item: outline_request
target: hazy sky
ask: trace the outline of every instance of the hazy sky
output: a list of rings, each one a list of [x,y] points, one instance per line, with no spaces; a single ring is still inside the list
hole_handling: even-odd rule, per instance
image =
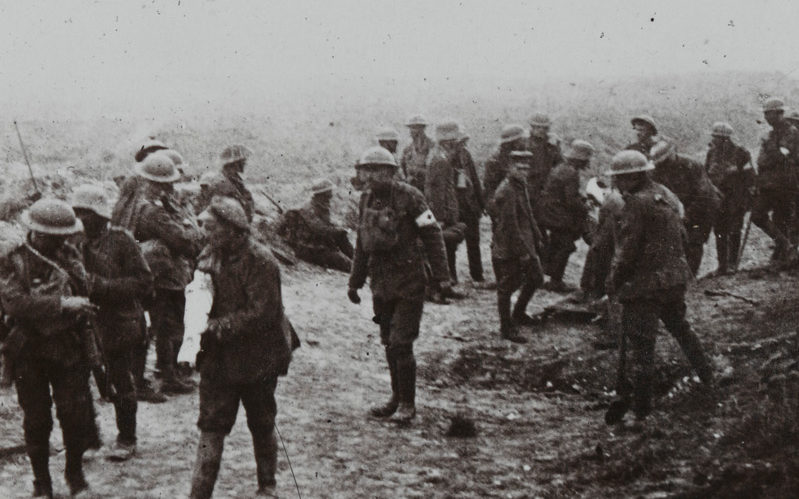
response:
[[[246,1],[38,1],[0,0],[0,111],[35,113],[43,109],[78,108],[90,113],[148,105],[243,102],[324,88],[364,89],[380,92],[423,85],[454,85],[472,79],[502,83],[527,79],[531,81],[585,76],[607,78],[653,73],[734,70],[775,70],[799,76],[799,1],[549,1],[390,1],[386,0],[282,2],[258,0]]]

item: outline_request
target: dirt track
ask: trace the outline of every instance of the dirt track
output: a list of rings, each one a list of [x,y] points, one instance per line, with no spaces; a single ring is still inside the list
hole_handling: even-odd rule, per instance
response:
[[[278,383],[278,423],[303,497],[593,497],[697,495],[725,494],[718,481],[720,476],[751,497],[761,494],[760,482],[790,486],[796,460],[781,460],[780,448],[796,449],[795,425],[776,437],[771,452],[755,452],[747,441],[774,424],[751,419],[752,407],[766,406],[766,397],[758,392],[758,368],[773,352],[757,346],[757,341],[796,330],[796,275],[742,273],[732,278],[700,280],[689,293],[689,315],[714,354],[718,373],[726,373],[716,401],[701,398],[677,345],[666,336],[658,342],[661,397],[651,423],[642,430],[605,426],[601,417],[610,397],[616,352],[592,349],[597,327],[556,323],[526,333],[532,342],[519,346],[497,339],[494,293],[463,285],[470,297],[453,306],[426,305],[421,337],[416,346],[419,362],[418,417],[409,429],[366,418],[364,408],[388,395],[388,378],[367,291],[359,307],[346,301],[346,276],[301,265],[284,273],[284,301],[305,345],[297,352],[289,375]],[[139,456],[128,464],[110,464],[99,458],[87,462],[87,479],[101,497],[186,497],[197,438],[197,394],[180,396],[163,405],[139,405]],[[227,441],[215,497],[248,497],[256,489],[250,437],[242,417]],[[28,497],[32,477],[24,453],[0,459],[0,497]],[[3,420],[3,445],[20,441],[21,430],[13,392],[0,393],[0,414]],[[476,438],[446,437],[451,418],[458,415],[476,422]],[[278,480],[281,497],[297,496],[287,462],[281,448]],[[98,405],[104,440],[110,443],[115,436],[112,406]],[[757,308],[735,298],[704,296],[703,289],[729,289],[762,302]],[[62,451],[50,461],[57,491],[64,493]],[[535,296],[530,313],[558,297],[543,291]],[[760,243],[753,246],[747,266],[762,260],[767,249]],[[567,279],[576,283],[582,255],[572,257]],[[467,276],[464,251],[459,254],[460,276]],[[60,449],[60,436],[54,431],[53,446]],[[703,268],[708,271],[714,266],[710,257]],[[770,490],[781,496],[786,487]]]

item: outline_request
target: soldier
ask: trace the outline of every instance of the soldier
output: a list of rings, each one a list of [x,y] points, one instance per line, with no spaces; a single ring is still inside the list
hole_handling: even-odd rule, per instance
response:
[[[93,323],[100,336],[110,381],[116,392],[113,402],[115,406],[118,435],[115,446],[109,453],[109,459],[117,461],[127,460],[134,455],[136,447],[136,424],[137,400],[132,370],[133,348],[144,341],[144,313],[141,302],[151,291],[152,275],[137,244],[130,233],[122,229],[110,226],[111,212],[106,194],[99,186],[83,185],[74,191],[72,206],[84,226],[85,238],[81,249],[91,291],[89,297],[100,308]]]
[[[465,238],[470,275],[474,282],[484,282],[480,245],[480,219],[485,207],[482,189],[473,158],[467,147],[469,136],[463,132],[458,144],[457,153],[458,160],[455,166],[456,170],[456,190],[459,213],[459,222],[465,223]],[[454,265],[453,261],[450,265]]]
[[[639,422],[651,413],[652,381],[654,370],[655,343],[660,319],[679,345],[704,384],[711,387],[713,380],[711,367],[699,341],[686,319],[685,290],[691,276],[682,242],[687,234],[679,216],[679,206],[672,202],[667,188],[651,180],[646,172],[655,167],[638,151],[622,151],[613,158],[609,174],[623,195],[625,203],[622,213],[621,229],[609,279],[609,294],[616,294],[623,305],[622,319],[623,333],[630,343],[633,356],[633,410]],[[629,393],[621,385],[618,389],[624,403],[613,405],[606,415],[606,422],[611,425],[621,421],[629,405]]]
[[[512,151],[520,151],[525,149],[527,144],[527,137],[525,129],[520,125],[505,125],[501,132],[500,144],[498,148],[486,162],[485,167],[483,183],[486,208],[489,214],[493,218],[492,209],[494,194],[500,183],[506,178],[509,168],[509,156]]]
[[[420,191],[424,191],[426,172],[426,168],[429,153],[433,150],[435,143],[425,133],[427,122],[422,116],[416,115],[409,120],[406,124],[409,130],[412,141],[403,151],[400,163],[402,172],[404,176],[410,184]]]
[[[389,151],[397,159],[397,150],[399,139],[399,134],[394,128],[389,127],[379,130],[375,137],[379,145]],[[397,180],[404,181],[406,177],[401,169],[397,169],[395,176]]]
[[[597,225],[592,235],[590,245],[583,268],[580,285],[584,299],[589,300],[599,299],[606,294],[606,279],[609,273],[613,255],[616,246],[615,241],[624,201],[618,190],[611,189],[607,192],[599,194],[596,198],[600,205]],[[590,190],[587,185],[586,191]]]
[[[663,141],[655,145],[649,154],[656,167],[652,174],[653,180],[665,186],[679,198],[685,209],[684,223],[687,231],[686,257],[692,273],[696,276],[700,266],[703,254],[703,245],[708,239],[722,202],[722,195],[710,180],[703,165],[690,157],[675,152],[673,144]]]
[[[585,200],[580,193],[580,176],[579,171],[588,168],[594,149],[590,143],[578,139],[573,142],[565,157],[567,161],[558,165],[550,174],[538,203],[538,221],[542,229],[547,231],[546,273],[551,277],[545,288],[557,292],[567,292],[571,290],[562,280],[570,256],[576,249],[574,242],[585,232],[588,208]]]
[[[739,260],[739,249],[744,216],[750,205],[755,182],[755,173],[751,165],[751,155],[746,149],[734,143],[730,138],[733,132],[732,126],[723,122],[717,122],[712,127],[712,137],[706,157],[705,165],[709,178],[722,193],[723,200],[719,214],[714,225],[718,262],[717,275],[723,275],[729,271],[736,272]]]
[[[144,188],[145,182],[138,175],[134,174],[127,177],[121,184],[118,198],[112,212],[112,223],[123,228],[130,228],[135,207],[139,202]],[[134,156],[136,163],[143,161],[146,157],[155,152],[169,149],[164,143],[151,137],[148,141],[144,143]]]
[[[790,258],[790,245],[791,220],[797,188],[797,174],[796,170],[799,166],[799,132],[784,117],[785,106],[780,98],[770,98],[764,103],[763,110],[765,119],[772,128],[767,137],[763,138],[757,161],[758,170],[757,181],[757,193],[753,203],[751,219],[754,223],[776,242],[772,261],[779,262]]]
[[[194,499],[211,498],[220,465],[225,436],[229,434],[235,422],[240,401],[244,407],[253,441],[259,497],[275,497],[277,454],[277,443],[274,426],[277,409],[274,394],[279,376],[287,373],[295,337],[290,335],[290,326],[284,315],[281,291],[280,268],[267,249],[251,237],[249,222],[241,205],[233,198],[215,197],[200,218],[208,243],[200,258],[200,269],[209,273],[213,284],[213,302],[207,326],[201,338],[201,349],[197,357],[197,367],[200,372],[200,412],[197,424],[201,432],[193,474],[190,497]]]
[[[252,222],[254,210],[254,201],[251,193],[244,184],[242,177],[243,172],[248,160],[252,153],[250,149],[242,145],[233,145],[225,148],[220,155],[220,160],[222,164],[221,174],[215,177],[215,181],[209,188],[210,197],[218,196],[232,197],[240,202],[247,216],[248,221]]]
[[[450,290],[443,240],[440,229],[421,192],[411,186],[391,179],[397,166],[393,157],[384,149],[377,147],[365,150],[356,167],[357,173],[366,187],[360,201],[358,234],[352,272],[349,280],[348,297],[355,304],[361,303],[358,291],[370,276],[375,320],[380,326],[381,341],[384,345],[391,378],[392,396],[386,405],[373,408],[370,412],[373,416],[383,418],[395,415],[395,421],[406,423],[415,417],[415,393],[416,363],[413,352],[413,343],[418,336],[427,279],[424,266],[425,256],[429,263],[434,281],[445,292]]]
[[[173,184],[180,176],[168,156],[153,154],[137,165],[136,172],[147,181],[144,198],[137,215],[133,235],[141,245],[154,279],[154,296],[148,308],[156,343],[157,365],[162,377],[162,391],[166,393],[189,393],[193,388],[187,381],[180,379],[177,370],[177,357],[183,341],[185,304],[185,288],[193,278],[194,261],[200,250],[201,236],[191,214],[181,211],[174,200]]]
[[[533,155],[531,162],[531,168],[528,174],[528,192],[536,210],[536,205],[542,190],[552,169],[563,161],[560,148],[560,141],[554,134],[550,133],[551,119],[544,113],[534,113],[529,121],[530,128],[527,148]]]
[[[287,211],[277,231],[279,235],[284,236],[298,258],[323,267],[330,268],[349,273],[351,268],[354,249],[349,241],[346,229],[332,223],[330,216],[330,206],[334,185],[329,179],[321,179],[314,184],[312,188],[313,196],[309,203],[301,208]]]
[[[657,125],[655,121],[651,116],[645,115],[640,115],[632,118],[631,123],[636,135],[636,142],[630,144],[624,149],[629,150],[636,150],[648,157],[653,146],[659,142]]]
[[[96,310],[88,298],[88,282],[78,251],[66,242],[67,238],[82,231],[82,225],[68,204],[56,199],[41,199],[32,205],[21,219],[29,231],[24,243],[12,250],[0,264],[0,295],[4,312],[12,321],[13,327],[4,347],[6,358],[13,362],[13,372],[20,406],[24,416],[25,446],[34,474],[34,496],[53,497],[52,483],[49,471],[49,439],[53,424],[51,407],[54,400],[66,451],[65,478],[72,494],[76,495],[89,488],[83,473],[82,458],[86,449],[99,445],[99,435],[94,419],[94,408],[88,382],[87,334],[86,321]]]
[[[194,208],[195,214],[199,215],[208,206],[213,195],[210,187],[222,181],[218,178],[219,174],[214,172],[206,171],[199,178],[198,182],[200,190],[196,199]]]
[[[799,190],[798,188],[794,200],[794,209],[793,228],[790,239],[794,247],[799,241]],[[795,128],[799,129],[799,111],[794,110],[786,115],[785,119]]]
[[[541,245],[541,235],[533,215],[531,202],[526,186],[532,155],[529,151],[512,151],[510,155],[511,169],[506,178],[498,188],[494,199],[495,207],[494,222],[492,226],[492,262],[497,281],[497,303],[500,320],[500,332],[502,337],[513,342],[526,343],[526,339],[520,335],[517,326],[533,324],[533,319],[526,314],[526,307],[536,290],[543,282],[543,272],[539,256]],[[512,314],[510,307],[512,294],[521,287],[521,290]]]
[[[458,123],[451,121],[447,121],[436,126],[436,136],[437,144],[428,157],[427,172],[425,179],[424,194],[430,208],[441,227],[445,245],[451,281],[457,284],[456,257],[457,246],[463,241],[465,234],[465,224],[459,221],[459,209],[456,185],[456,172],[459,159],[458,152],[458,141],[462,138]]]

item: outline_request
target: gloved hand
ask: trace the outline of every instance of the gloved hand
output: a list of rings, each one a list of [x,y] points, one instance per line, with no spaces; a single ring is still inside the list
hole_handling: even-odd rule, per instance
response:
[[[347,294],[349,300],[354,304],[360,304],[361,300],[358,294],[358,290],[354,288],[349,288]]]

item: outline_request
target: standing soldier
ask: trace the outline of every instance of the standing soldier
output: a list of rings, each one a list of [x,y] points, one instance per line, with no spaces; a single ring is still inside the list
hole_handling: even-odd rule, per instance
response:
[[[636,136],[636,142],[630,144],[624,149],[629,150],[634,150],[640,152],[649,158],[652,147],[659,142],[658,137],[658,129],[655,121],[651,116],[645,115],[640,115],[632,118],[631,123]]]
[[[776,242],[772,260],[776,263],[790,258],[790,238],[792,216],[797,187],[797,168],[799,168],[799,132],[784,117],[785,106],[780,98],[770,98],[764,103],[763,110],[765,119],[772,128],[768,135],[763,139],[757,161],[758,170],[757,181],[757,194],[754,200],[751,217],[753,222]]]
[[[497,190],[494,201],[494,222],[492,226],[492,261],[497,281],[497,303],[500,321],[500,331],[502,338],[519,343],[526,343],[526,339],[520,335],[517,326],[533,324],[533,319],[526,314],[526,307],[536,290],[543,282],[543,273],[539,256],[541,245],[541,235],[534,219],[531,202],[526,186],[532,155],[529,151],[512,151],[510,155],[511,169],[506,178]],[[522,288],[512,314],[511,313],[511,298],[514,292]]]
[[[755,181],[755,173],[751,165],[751,155],[746,149],[734,143],[730,138],[733,132],[732,126],[723,122],[717,122],[712,127],[712,137],[706,157],[705,167],[712,182],[722,192],[723,200],[719,214],[714,225],[718,262],[717,275],[723,275],[729,271],[736,272],[739,260],[739,250],[744,216],[750,206],[751,196]]]
[[[86,353],[86,321],[96,311],[88,297],[88,282],[78,251],[66,242],[67,238],[82,231],[82,225],[68,204],[56,199],[41,199],[31,206],[22,219],[29,232],[24,242],[10,252],[0,264],[0,295],[4,312],[14,323],[4,348],[6,360],[11,361],[20,406],[24,416],[25,446],[34,474],[34,496],[53,497],[52,483],[49,471],[49,439],[53,424],[51,407],[54,400],[66,451],[65,478],[72,494],[77,494],[89,487],[83,474],[82,459],[84,452],[99,441],[88,378],[89,368]]]
[[[525,129],[520,125],[505,125],[501,131],[500,144],[498,148],[486,162],[485,167],[483,184],[484,190],[484,197],[489,215],[493,218],[492,208],[494,195],[497,188],[507,175],[509,170],[509,156],[512,151],[518,151],[525,150],[527,142],[527,137]]]
[[[240,401],[244,407],[253,441],[259,497],[275,497],[277,453],[277,442],[274,430],[277,408],[274,394],[279,376],[287,373],[294,339],[283,310],[280,271],[269,250],[250,237],[249,223],[239,202],[231,198],[215,197],[200,218],[209,243],[200,258],[200,268],[209,273],[213,284],[213,301],[206,330],[202,335],[197,365],[201,375],[199,428],[201,432],[193,474],[190,497],[194,499],[211,498],[220,465],[225,436],[229,434],[235,422]]]
[[[410,184],[420,191],[424,191],[426,172],[426,168],[428,156],[436,144],[425,133],[427,122],[422,116],[416,115],[409,120],[406,124],[409,130],[412,142],[403,151],[400,163],[402,172],[404,176]]]
[[[659,319],[677,341],[701,380],[708,386],[712,385],[713,377],[711,367],[699,341],[686,319],[685,290],[691,275],[684,249],[685,230],[679,216],[679,209],[664,186],[652,181],[646,172],[654,168],[644,155],[636,151],[622,151],[613,158],[610,173],[614,183],[623,194],[625,203],[622,213],[621,230],[609,280],[609,294],[617,295],[623,306],[622,318],[623,332],[630,344],[633,355],[633,410],[638,420],[644,420],[651,412],[652,382],[655,366],[655,345]],[[621,393],[624,403],[613,405],[606,415],[606,423],[611,424],[621,421],[629,405],[629,393]]]
[[[574,141],[565,156],[566,162],[558,165],[551,173],[538,203],[538,221],[542,229],[547,231],[546,273],[551,277],[545,288],[557,292],[566,292],[571,290],[562,280],[570,256],[576,249],[574,243],[585,231],[588,208],[586,202],[580,193],[580,170],[587,169],[595,148],[589,143],[579,139]]]
[[[458,151],[458,142],[461,138],[461,133],[458,124],[452,120],[437,125],[436,131],[437,146],[433,149],[428,157],[427,170],[424,189],[424,195],[431,210],[442,229],[451,281],[457,284],[456,257],[457,247],[463,241],[465,224],[459,222],[459,208],[456,185],[456,174],[459,160]]]
[[[399,133],[394,128],[388,127],[380,130],[375,137],[379,145],[387,150],[397,159],[397,150],[399,139]],[[405,181],[406,177],[401,169],[397,169],[395,176],[397,180]]]
[[[722,195],[710,180],[703,165],[690,157],[676,153],[673,144],[663,141],[655,145],[649,154],[656,167],[652,175],[653,180],[663,185],[673,192],[684,206],[685,214],[684,222],[687,233],[686,257],[692,273],[696,276],[702,260],[704,244],[708,239],[722,202]]]
[[[334,185],[329,179],[323,179],[316,182],[312,188],[313,196],[309,203],[300,208],[287,211],[277,231],[279,235],[284,236],[298,258],[323,267],[330,268],[349,273],[351,269],[354,250],[348,238],[347,229],[336,225],[331,221],[330,206]]]
[[[377,147],[365,150],[356,167],[357,173],[366,187],[360,201],[359,227],[352,272],[349,280],[348,297],[355,304],[361,303],[358,291],[370,276],[375,320],[379,325],[391,377],[392,396],[386,405],[373,408],[370,412],[373,416],[383,418],[395,415],[395,421],[406,423],[415,417],[415,393],[416,363],[413,352],[413,343],[418,336],[423,309],[427,279],[424,267],[425,257],[431,268],[434,282],[444,291],[450,290],[444,246],[441,231],[421,192],[411,186],[391,179],[397,166],[393,157],[384,149]]]
[[[185,303],[185,287],[193,280],[194,261],[200,250],[201,236],[191,214],[179,210],[174,198],[173,184],[180,176],[170,159],[163,155],[153,154],[137,165],[137,173],[147,181],[145,195],[134,226],[133,235],[140,244],[152,272],[154,280],[154,295],[148,310],[156,341],[157,365],[162,377],[162,391],[166,393],[189,393],[193,386],[178,377],[177,358],[183,342]]]
[[[214,182],[209,188],[210,197],[217,196],[231,197],[240,202],[247,216],[248,221],[252,222],[254,210],[254,201],[251,193],[244,183],[242,176],[245,167],[252,152],[250,149],[242,145],[233,145],[225,148],[220,155],[220,160],[222,164],[221,175],[215,177]]]
[[[480,219],[485,207],[482,189],[473,158],[467,147],[469,136],[462,132],[462,138],[458,141],[456,171],[456,189],[459,212],[459,221],[465,224],[465,238],[470,275],[474,282],[484,282],[480,245]]]
[[[790,237],[791,243],[795,246],[799,241],[799,187],[796,190],[796,195],[794,198],[794,208],[793,229]],[[785,119],[795,128],[799,131],[799,111],[794,110],[786,115]]]
[[[136,423],[137,403],[132,364],[134,347],[144,341],[144,314],[141,302],[151,291],[152,275],[137,244],[130,233],[122,229],[110,226],[111,212],[106,194],[99,186],[83,185],[74,192],[72,205],[78,218],[83,222],[85,238],[82,247],[83,259],[91,289],[89,297],[99,308],[93,324],[100,335],[110,382],[117,393],[113,400],[119,434],[114,447],[108,457],[113,460],[125,461],[134,455],[136,447]]]
[[[528,191],[535,210],[540,195],[550,173],[554,167],[563,162],[560,147],[560,141],[554,134],[550,133],[551,119],[544,113],[534,113],[529,121],[530,128],[527,149],[534,155],[531,159],[531,166],[528,176]]]

